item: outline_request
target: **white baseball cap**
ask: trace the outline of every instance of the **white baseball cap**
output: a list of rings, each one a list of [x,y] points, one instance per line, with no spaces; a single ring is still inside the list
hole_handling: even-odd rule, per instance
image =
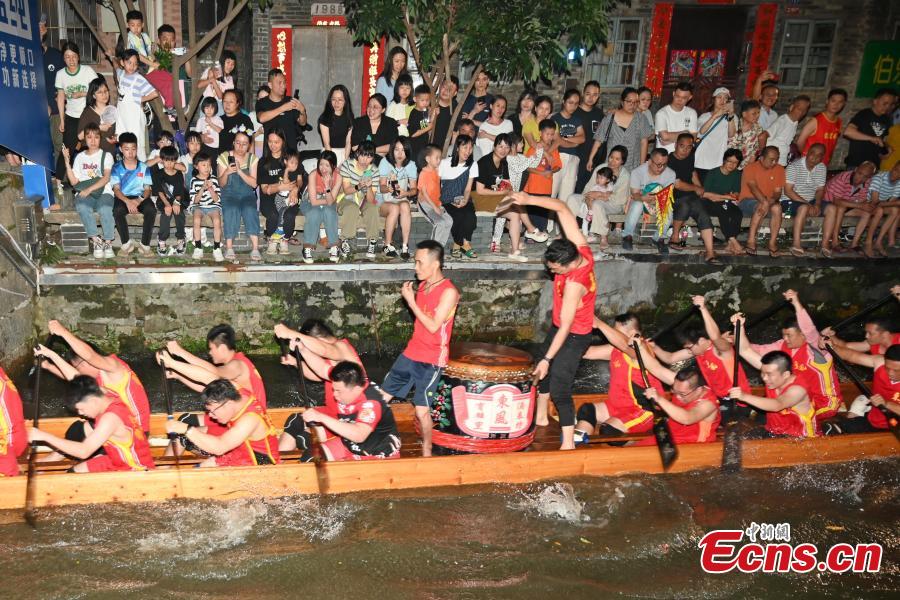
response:
[[[725,87],[720,87],[715,89],[713,93],[713,97],[720,96],[718,95],[724,94],[730,98],[731,96],[730,91]]]

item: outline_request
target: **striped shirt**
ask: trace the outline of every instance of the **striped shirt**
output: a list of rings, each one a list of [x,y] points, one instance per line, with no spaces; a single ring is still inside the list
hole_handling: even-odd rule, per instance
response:
[[[121,69],[116,71],[119,82],[118,89],[120,103],[121,101],[132,102],[141,104],[143,97],[148,95],[156,90],[145,77],[138,72],[127,74]]]
[[[862,185],[857,185],[853,183],[853,178],[854,170],[849,170],[832,177],[825,186],[824,200],[827,202],[833,202],[838,199],[856,203],[864,202],[868,199],[871,178],[867,179]]]
[[[819,163],[811,172],[807,169],[805,157],[801,157],[789,164],[786,170],[786,183],[792,185],[794,190],[799,196],[808,201],[813,202],[818,189],[824,187],[826,182],[827,170],[824,163]],[[791,200],[785,191],[782,195],[781,200],[786,202]]]
[[[890,170],[877,173],[870,181],[868,190],[870,199],[872,194],[877,192],[878,196],[878,201],[883,202],[891,200],[900,199],[900,179],[892,182],[890,178]]]

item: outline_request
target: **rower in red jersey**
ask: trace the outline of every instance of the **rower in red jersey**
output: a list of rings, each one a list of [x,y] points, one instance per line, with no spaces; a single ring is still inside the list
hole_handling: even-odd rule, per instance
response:
[[[782,340],[768,344],[748,344],[760,356],[775,350],[784,352],[791,356],[793,361],[792,372],[807,379],[806,383],[815,407],[817,420],[822,421],[836,415],[843,402],[839,381],[832,357],[827,352],[819,350],[818,346],[821,336],[806,309],[800,302],[798,293],[792,289],[784,292],[784,297],[791,302],[795,310],[796,317],[786,319],[782,325]]]
[[[35,351],[35,356],[43,356],[50,360],[44,365],[47,370],[57,376],[70,381],[81,374],[95,378],[101,389],[106,393],[114,395],[129,409],[136,418],[142,431],[149,432],[150,418],[150,405],[145,389],[137,375],[126,362],[114,354],[104,355],[92,345],[76,336],[55,319],[48,322],[49,333],[63,339],[72,351],[72,357],[67,361],[54,351],[40,344]],[[83,433],[74,431],[67,433],[67,439],[84,440],[90,432],[90,425],[82,422],[77,426],[84,427]]]
[[[27,433],[25,428],[21,398],[16,387],[1,366],[0,369],[0,477],[6,476],[11,477],[19,474],[17,458],[22,455],[27,447]]]
[[[404,351],[395,361],[383,382],[383,399],[388,403],[392,397],[404,399],[414,387],[413,403],[422,439],[422,457],[432,456],[432,425],[431,408],[442,372],[449,359],[449,347],[456,311],[460,296],[456,286],[443,275],[444,247],[434,240],[425,240],[417,244],[415,255],[415,272],[419,283],[417,289],[412,281],[402,285],[401,295],[415,318],[412,336]]]
[[[330,328],[320,319],[307,319],[298,332],[281,323],[273,328],[277,338],[294,342],[292,347],[300,348],[304,361],[302,366],[303,376],[313,381],[322,381],[324,389],[324,408],[332,412],[338,409],[332,382],[327,376],[330,368],[343,361],[351,362],[360,366],[368,382],[364,366],[355,348],[346,338],[338,339]],[[300,412],[288,416],[284,424],[284,431],[279,439],[279,449],[283,452],[296,450],[298,443],[305,442],[305,438],[296,436],[291,432],[301,425],[302,419]],[[309,362],[313,356],[323,361],[322,372],[312,369]],[[281,358],[282,364],[297,367],[296,357],[289,354]],[[309,450],[305,445],[300,449]]]
[[[683,348],[674,352],[668,352],[657,346],[653,346],[655,354],[659,359],[669,364],[694,358],[707,386],[719,400],[727,398],[733,383],[734,353],[732,342],[722,334],[707,307],[703,296],[692,296],[692,303],[698,307],[704,324],[705,332],[695,328],[690,328],[678,332],[676,336]],[[750,385],[742,366],[738,364],[738,386],[746,392],[750,392]]]
[[[826,430],[826,435],[838,433],[857,433],[889,429],[888,418],[900,419],[900,344],[895,344],[888,347],[883,355],[873,355],[843,347],[834,346],[835,352],[846,361],[862,366],[874,369],[871,388],[872,396],[867,400],[873,405],[881,407],[882,411],[868,406],[861,407],[854,401],[854,408],[847,413],[847,419]],[[865,411],[865,418],[853,411]],[[889,414],[887,418],[883,410]]]
[[[644,408],[646,387],[633,349],[629,344],[629,339],[641,332],[638,317],[631,312],[616,316],[612,328],[600,319],[595,319],[594,324],[607,338],[608,343],[589,347],[584,357],[589,360],[609,360],[610,380],[607,401],[583,404],[578,410],[575,437],[576,443],[587,443],[587,437],[599,426],[601,434],[614,435],[625,433],[640,433],[649,431],[653,424],[653,413]],[[648,374],[651,387],[663,392],[662,384],[654,375]],[[649,348],[642,354],[651,354]]]
[[[332,385],[336,402],[335,407],[307,408],[285,433],[298,437],[296,445],[306,449],[300,460],[306,462],[312,460],[309,428],[317,427],[317,435],[326,459],[330,461],[398,458],[401,444],[395,420],[391,409],[381,396],[381,392],[367,380],[361,365],[348,361],[343,361],[329,368],[328,379]],[[319,363],[313,357],[312,363],[313,371],[327,366],[324,362]]]
[[[716,432],[721,419],[719,399],[706,384],[700,369],[693,365],[684,368],[675,373],[659,361],[653,353],[642,353],[647,371],[663,383],[671,387],[671,395],[663,394],[653,387],[646,390],[645,395],[648,399],[655,402],[669,417],[669,425],[675,443],[695,443],[712,442],[716,440]],[[640,441],[636,445],[652,445],[657,442],[653,436]]]
[[[829,339],[829,343],[835,348],[843,347],[860,352],[867,352],[873,355],[882,355],[891,345],[900,344],[900,332],[892,332],[892,324],[885,318],[873,318],[866,321],[864,325],[865,333],[865,340],[857,342],[847,342],[837,337],[833,329],[829,327],[822,330],[821,335]]]
[[[577,368],[591,343],[597,285],[595,277],[593,253],[572,212],[563,201],[516,192],[510,195],[512,203],[521,207],[534,206],[554,213],[565,238],[552,241],[545,252],[544,261],[547,268],[553,275],[552,325],[541,347],[541,356],[533,374],[541,380],[534,423],[538,426],[547,426],[549,399],[556,405],[562,436],[561,450],[575,449],[575,434],[576,416],[572,391]]]
[[[239,390],[227,379],[215,379],[205,386],[202,395],[208,420],[215,420],[225,429],[219,436],[179,420],[166,421],[167,432],[179,434],[210,457],[200,463],[200,467],[270,465],[280,463],[277,432],[268,416],[265,408],[249,389]],[[162,357],[163,366],[169,367],[170,357]]]
[[[210,329],[207,335],[207,344],[211,361],[207,361],[187,351],[176,341],[168,341],[165,352],[178,360],[167,361],[167,376],[179,381],[192,390],[202,392],[207,384],[217,379],[225,379],[232,382],[235,388],[249,396],[265,410],[267,406],[266,393],[261,376],[251,361],[243,353],[236,351],[236,336],[233,328],[226,324],[220,324]],[[180,415],[177,419],[215,436],[223,434],[226,428],[216,419],[207,419],[204,415],[189,413]],[[174,448],[167,449],[166,456],[174,452],[179,454],[184,450],[176,443]]]
[[[815,437],[821,435],[810,390],[810,383],[807,377],[793,372],[793,360],[789,354],[776,350],[761,356],[748,344],[741,344],[741,357],[754,367],[759,369],[766,388],[766,397],[761,397],[750,394],[737,387],[731,388],[730,397],[767,411],[764,435],[770,436]],[[743,314],[733,315],[732,320],[740,322],[742,339],[746,339]]]
[[[61,438],[36,428],[29,431],[29,441],[45,443],[63,454],[83,460],[72,468],[72,472],[141,471],[155,468],[147,438],[129,408],[115,395],[103,391],[97,384],[96,379],[89,376],[80,375],[72,379],[67,405],[72,411],[94,423],[92,430],[83,441],[74,441]],[[104,453],[96,454],[101,447]]]

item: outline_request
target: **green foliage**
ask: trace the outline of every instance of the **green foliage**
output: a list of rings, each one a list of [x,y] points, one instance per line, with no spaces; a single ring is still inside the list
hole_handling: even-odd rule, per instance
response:
[[[442,70],[444,34],[451,51],[458,46],[460,62],[470,65],[482,65],[495,79],[506,80],[522,79],[533,81],[567,71],[567,51],[582,49],[589,52],[606,39],[609,9],[616,0],[451,0],[349,0],[344,3],[349,27],[358,42],[363,43],[383,37],[398,39],[407,37],[403,10],[409,14],[421,60],[422,71]]]

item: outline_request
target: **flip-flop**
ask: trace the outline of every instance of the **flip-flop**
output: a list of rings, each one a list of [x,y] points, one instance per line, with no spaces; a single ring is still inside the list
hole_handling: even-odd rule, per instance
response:
[[[806,252],[801,248],[799,248],[791,247],[789,251],[792,256],[797,257],[804,257],[806,256]]]
[[[820,251],[823,257],[831,259],[833,256],[832,250],[830,248],[822,247]]]
[[[712,257],[706,258],[704,259],[706,263],[706,264],[713,265],[721,265],[723,264],[721,260],[717,257]]]
[[[754,256],[758,254],[758,251],[756,247],[752,247],[748,246],[744,248],[744,254],[751,256]]]

